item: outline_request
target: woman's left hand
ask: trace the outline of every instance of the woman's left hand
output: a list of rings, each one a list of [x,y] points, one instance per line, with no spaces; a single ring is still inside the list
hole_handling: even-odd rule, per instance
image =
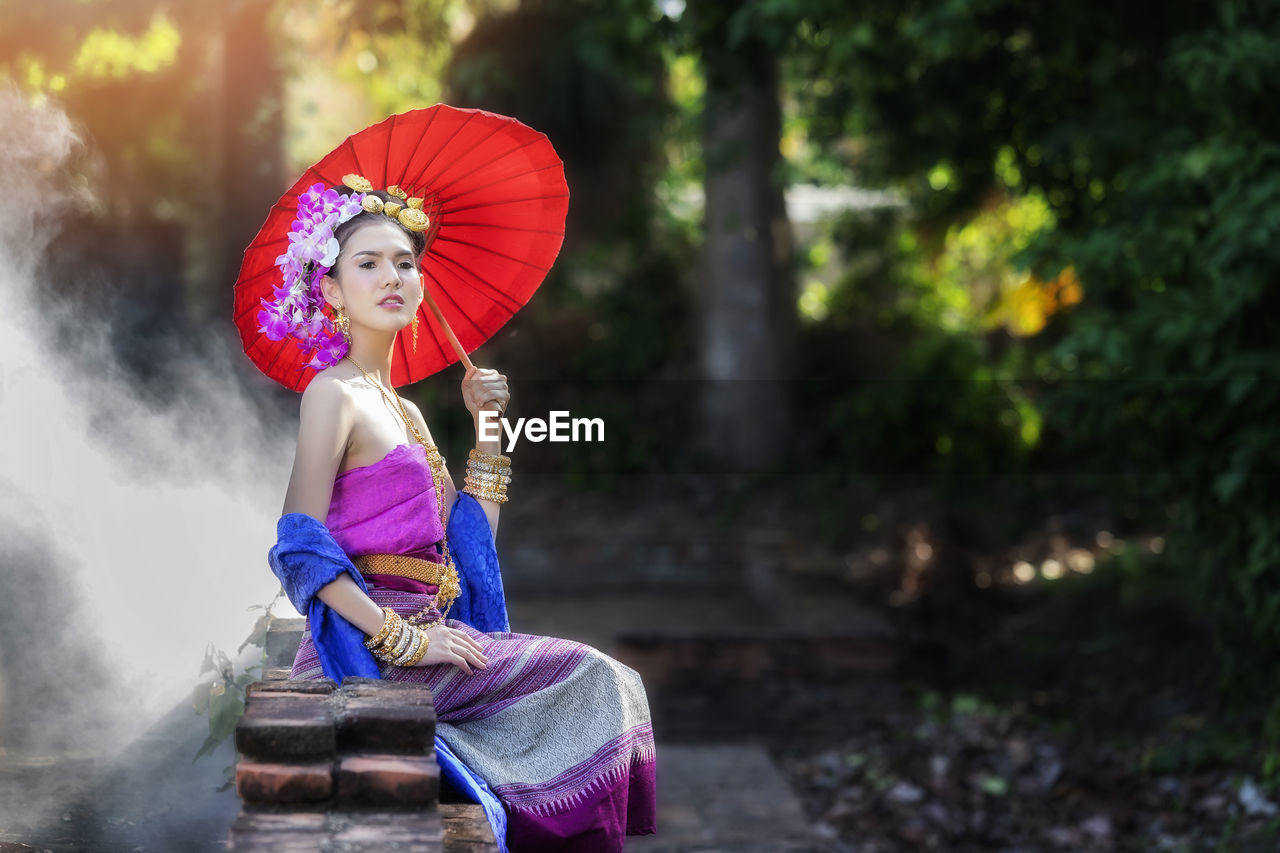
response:
[[[474,367],[467,371],[462,381],[462,391],[465,405],[474,418],[478,418],[480,409],[486,409],[500,414],[504,412],[510,400],[510,392],[508,388],[506,376],[492,369]]]

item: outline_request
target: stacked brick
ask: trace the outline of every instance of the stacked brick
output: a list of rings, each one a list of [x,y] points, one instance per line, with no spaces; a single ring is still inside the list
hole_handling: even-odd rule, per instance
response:
[[[338,853],[397,851],[417,853],[496,853],[497,845],[479,804],[440,802],[440,771],[434,751],[435,712],[428,686],[373,679],[346,678],[341,688],[331,680],[290,680],[277,678],[252,684],[235,735],[240,758],[236,770],[236,788],[243,805],[230,830],[227,849],[236,853],[288,853],[323,850]]]

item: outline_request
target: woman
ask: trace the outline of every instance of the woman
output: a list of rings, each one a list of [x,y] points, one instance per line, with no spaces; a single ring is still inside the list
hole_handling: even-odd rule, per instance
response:
[[[290,334],[319,346],[319,370],[303,392],[297,450],[270,564],[308,622],[290,677],[307,679],[355,674],[429,684],[434,695],[439,753],[463,765],[497,801],[505,814],[489,814],[500,844],[511,850],[622,851],[624,836],[655,832],[654,749],[647,699],[638,673],[589,646],[568,640],[495,630],[484,631],[444,612],[463,599],[480,622],[482,592],[468,573],[479,547],[491,562],[500,618],[488,624],[506,625],[493,545],[510,468],[496,441],[476,441],[462,493],[451,483],[420,410],[397,394],[389,381],[397,336],[415,318],[424,293],[419,263],[428,241],[422,221],[404,215],[403,192],[373,191],[356,175],[348,186],[301,195],[289,256],[280,257],[286,284],[259,317],[268,335]],[[510,398],[506,377],[493,370],[470,368],[462,381],[463,398],[479,434],[479,413],[486,408],[501,414]],[[295,310],[303,289],[320,293],[340,333],[325,339],[328,318]],[[464,547],[457,539],[478,529],[484,541]],[[459,520],[469,512],[481,520],[468,530]],[[291,276],[304,284],[291,289]]]

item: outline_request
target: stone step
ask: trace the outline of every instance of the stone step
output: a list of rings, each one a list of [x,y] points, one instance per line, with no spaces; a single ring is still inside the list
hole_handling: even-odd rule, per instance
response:
[[[651,632],[681,636],[729,637],[779,633],[812,638],[816,642],[827,636],[837,643],[856,643],[893,648],[895,632],[882,615],[851,596],[794,592],[779,596],[776,602],[739,588],[735,591],[709,595],[680,592],[653,593],[637,591],[618,594],[580,592],[574,595],[508,595],[508,611],[513,631],[578,640],[611,654],[617,647],[618,635]]]
[[[320,850],[331,850],[346,853],[381,853],[390,849],[407,853],[442,853],[444,849],[444,829],[441,814],[435,808],[411,811],[352,810],[348,811],[242,811],[232,824],[227,851],[260,851],[264,853],[313,853]]]
[[[626,853],[793,853],[823,853],[832,849],[828,842],[814,833],[795,793],[762,747],[750,744],[710,745],[665,744],[657,745],[657,789],[658,799],[657,834],[627,838]]]
[[[505,540],[499,543],[499,558],[504,570],[504,586],[511,592],[613,592],[623,590],[661,590],[676,587],[681,589],[715,591],[731,588],[741,580],[744,565],[750,557],[748,545],[738,541],[711,542],[704,540],[684,543],[652,542],[647,538],[614,540],[597,532],[592,535],[573,539],[545,537]]]
[[[493,833],[482,806],[472,803],[441,803],[438,808],[443,821],[444,833],[444,853],[497,853],[498,847]]]
[[[273,617],[265,637],[264,649],[265,653],[265,666],[269,668],[283,667],[291,669],[306,625],[305,618],[297,617],[287,618]],[[264,680],[273,680],[267,678],[264,670]]]

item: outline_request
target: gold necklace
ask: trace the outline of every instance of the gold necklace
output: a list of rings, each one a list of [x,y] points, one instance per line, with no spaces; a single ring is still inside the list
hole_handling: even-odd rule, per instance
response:
[[[447,474],[443,458],[435,444],[426,440],[409,417],[398,394],[393,391],[395,406],[414,439],[425,448],[432,471],[442,531],[441,547],[444,561],[442,578],[437,586],[437,594],[431,598],[426,606],[409,618],[410,623],[430,627],[443,622],[460,592],[460,580],[447,544],[447,535],[443,535],[446,528],[447,512],[444,504],[445,498],[444,479]],[[357,367],[366,379],[377,388],[387,402],[392,402],[382,384],[376,380],[348,353],[346,357]],[[440,618],[430,623],[416,621],[435,607],[442,598],[446,604]]]

